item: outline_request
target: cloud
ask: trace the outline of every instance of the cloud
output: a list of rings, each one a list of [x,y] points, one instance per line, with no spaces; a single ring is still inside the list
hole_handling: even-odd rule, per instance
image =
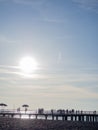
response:
[[[5,36],[1,35],[0,36],[0,44],[12,43],[12,41],[8,40]]]
[[[0,0],[0,2],[4,2],[8,0]]]
[[[39,4],[47,0],[0,0],[0,2],[11,1],[22,4],[35,4],[35,3]]]
[[[58,24],[63,23],[66,21],[61,17],[60,13],[59,15],[58,7],[57,9],[55,4],[55,6],[52,6],[51,1],[45,0],[13,0],[14,3],[28,5],[26,6],[30,6],[38,12],[39,12],[40,17],[39,21],[40,20],[51,23],[57,23]],[[58,12],[57,14],[56,12],[57,12]]]
[[[95,92],[88,91],[90,90],[86,88],[78,88],[74,86],[68,86],[70,85],[66,86],[68,85],[62,87],[56,88],[55,92],[56,91],[58,97],[61,97],[58,95],[61,95],[62,99],[64,97],[72,99],[74,98],[75,99],[80,99],[83,98],[81,99],[88,98],[86,99],[91,98],[95,98],[96,99],[97,98],[98,100],[98,94]]]
[[[33,74],[30,78],[27,78],[22,75],[19,74],[21,74],[17,68],[17,66],[10,66],[0,65],[0,97],[3,101],[4,100],[11,102],[13,98],[12,98],[13,96],[17,103],[17,99],[16,97],[24,98],[19,101],[23,103],[23,99],[27,100],[28,98],[38,100],[36,99],[40,98],[40,102],[42,102],[41,105],[43,102],[43,97],[46,101],[48,100],[52,100],[52,102],[58,103],[59,100],[59,104],[62,103],[61,105],[67,102],[68,102],[69,105],[69,102],[79,101],[79,103],[83,101],[83,103],[86,103],[86,100],[90,100],[90,99],[94,100],[98,100],[98,95],[97,91],[92,91],[86,86],[83,87],[83,83],[81,87],[77,87],[76,85],[77,82],[82,83],[91,81],[95,82],[95,80],[97,81],[97,77],[98,75],[96,75],[96,80],[94,77],[94,75],[92,73],[91,75],[83,73],[73,73],[67,74],[69,73],[64,74],[54,73],[50,73],[50,71],[45,72],[45,74],[43,70],[37,74]],[[34,79],[33,76],[37,75],[39,76]],[[94,86],[92,86],[93,88],[94,90]],[[19,90],[19,93],[15,93],[18,92]],[[74,82],[75,84],[73,84]]]
[[[64,97],[68,98],[72,97],[77,98],[97,98],[98,93],[97,95],[98,90],[96,86],[98,85],[98,74],[94,73],[90,73],[90,74],[83,72],[72,72],[68,73],[68,72],[65,73],[52,71],[48,70],[48,67],[45,71],[41,68],[43,70],[39,70],[32,74],[28,76],[25,75],[19,70],[18,66],[14,66],[0,65],[0,83],[7,88],[10,86],[17,88],[28,88],[29,90],[31,89],[37,91],[38,89],[40,94],[41,93],[47,95],[48,93],[49,97],[55,96],[54,97],[66,98]]]
[[[46,0],[14,0],[12,1],[18,4],[22,4],[32,6],[34,8],[40,7]]]
[[[0,74],[4,74],[15,75],[19,76],[24,79],[31,79],[35,77],[35,79],[42,80],[45,82],[43,83],[49,83],[49,81],[51,85],[52,84],[56,83],[56,85],[58,84],[73,83],[77,83],[81,82],[79,83],[91,82],[89,83],[93,82],[97,82],[98,76],[98,74],[96,73],[91,72],[92,73],[83,72],[82,71],[78,72],[79,71],[71,72],[73,71],[69,72],[65,72],[67,73],[61,71],[51,70],[47,68],[47,70],[45,70],[41,68],[39,69],[41,70],[37,70],[34,74],[27,75],[27,77],[24,73],[23,74],[19,68],[19,66],[4,65],[0,65]],[[90,72],[90,70],[88,71]],[[44,81],[45,80],[47,81]]]
[[[16,41],[12,39],[10,39],[4,35],[1,35],[0,33],[0,45],[7,45],[20,44],[21,42],[20,41]]]
[[[51,4],[51,1],[45,0],[9,0],[10,1],[14,3],[14,4],[18,4],[28,6],[35,10],[35,13],[36,11],[39,15],[39,18],[36,20],[38,20],[50,23],[57,23],[58,24],[66,22],[68,20],[63,19],[65,18],[61,16],[62,11],[60,14],[59,12],[61,11],[60,7],[59,9],[55,3],[55,6]],[[8,1],[8,0],[4,0],[5,2]]]
[[[61,24],[59,23],[64,23],[66,21],[63,19],[59,18],[55,18],[55,16],[53,17],[54,16],[51,17],[46,14],[44,14],[46,15],[42,14],[43,19],[45,22],[54,23]]]
[[[20,4],[28,6],[30,6],[35,9],[37,10],[41,10],[40,9],[44,3],[44,2],[48,0],[0,0],[0,2],[12,2],[16,4]]]
[[[94,12],[98,13],[98,0],[71,0],[76,3],[81,7],[85,9],[94,11]]]

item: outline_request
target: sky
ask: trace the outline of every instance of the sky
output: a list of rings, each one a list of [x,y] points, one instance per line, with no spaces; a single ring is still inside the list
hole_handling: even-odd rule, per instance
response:
[[[98,0],[0,0],[0,102],[6,103],[8,105],[7,109],[11,109],[20,107],[24,104],[28,104],[32,110],[40,108],[49,109],[60,109],[91,110],[98,110],[98,35]],[[21,71],[19,67],[19,63],[22,58],[27,56],[30,56],[36,60],[38,64],[38,69],[32,72],[29,76],[25,74]]]

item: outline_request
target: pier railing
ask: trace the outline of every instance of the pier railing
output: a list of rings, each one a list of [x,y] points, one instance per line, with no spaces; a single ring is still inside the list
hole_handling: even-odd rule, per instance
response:
[[[34,114],[56,114],[56,115],[60,114],[64,115],[63,114],[67,115],[65,114],[76,114],[76,115],[80,114],[84,114],[88,115],[86,114],[91,115],[98,115],[98,111],[72,111],[74,112],[70,111],[62,111],[64,112],[60,111],[55,111],[57,110],[53,111],[49,110],[44,110],[43,112],[39,113],[38,110],[27,110],[25,113],[25,110],[16,111],[18,110],[16,109],[12,110],[14,109],[10,109],[2,110],[1,108],[0,113],[0,114],[3,113],[21,113]]]
[[[83,121],[94,122],[98,122],[98,111],[60,111],[62,110],[56,111],[57,110],[53,111],[49,110],[45,111],[47,110],[42,111],[34,110],[26,110],[28,111],[20,110],[21,111],[14,110],[10,110],[12,109],[8,110],[7,109],[5,110],[0,110],[0,117],[16,118],[17,118],[18,115],[18,118],[22,118],[24,116],[29,117],[27,118],[32,119],[32,117],[36,119],[40,119],[38,118],[43,117],[41,118],[47,120],[51,118],[51,120],[60,120],[58,119],[65,121],[65,120],[67,121],[71,120],[72,121]]]

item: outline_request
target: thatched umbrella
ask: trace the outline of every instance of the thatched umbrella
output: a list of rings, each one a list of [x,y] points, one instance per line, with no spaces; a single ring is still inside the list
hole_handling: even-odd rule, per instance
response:
[[[27,109],[29,106],[30,105],[25,104],[21,106],[25,108],[25,114],[27,110]]]
[[[8,104],[0,103],[0,105],[2,108],[3,110],[4,108],[4,107],[8,106],[6,105]]]
[[[0,106],[7,106],[7,104],[1,103],[0,102]]]

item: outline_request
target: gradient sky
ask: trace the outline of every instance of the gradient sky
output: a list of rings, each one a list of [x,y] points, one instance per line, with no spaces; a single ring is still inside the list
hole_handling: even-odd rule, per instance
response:
[[[30,105],[30,109],[44,108],[47,109],[60,109],[58,108],[68,109],[93,110],[98,110],[98,0],[0,0],[0,102],[8,104],[8,108],[16,108],[21,107],[24,103]],[[39,65],[39,69],[33,72],[30,77],[24,76],[21,72],[18,67],[20,59],[26,56],[30,56],[36,59]]]

